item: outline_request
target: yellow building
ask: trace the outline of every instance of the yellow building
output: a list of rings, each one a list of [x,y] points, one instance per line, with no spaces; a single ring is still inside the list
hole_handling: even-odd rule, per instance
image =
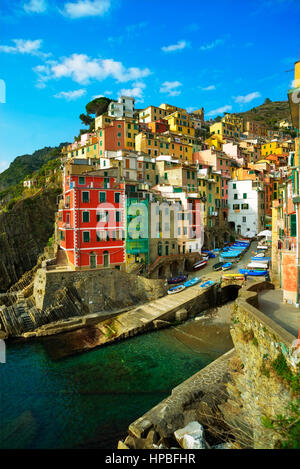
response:
[[[185,110],[181,110],[183,111],[176,111],[164,117],[164,119],[168,122],[170,131],[179,134],[181,134],[189,136],[195,136],[195,129],[192,125],[190,118],[188,114]]]
[[[153,106],[148,106],[148,107],[139,112],[139,121],[143,123],[149,123],[163,118],[170,113],[165,109],[159,107]]]
[[[265,144],[261,146],[261,157],[263,158],[269,155],[277,155],[288,154],[290,150],[287,144],[280,142],[276,141],[272,141]]]
[[[223,147],[222,135],[214,134],[205,140],[205,144],[208,145],[209,148],[214,147],[215,147],[216,150],[221,151],[222,151]]]
[[[243,133],[243,119],[233,114],[225,114],[221,121],[215,123],[210,126],[210,134],[220,135],[223,139],[227,137],[235,138],[239,138],[241,133]]]
[[[135,147],[136,151],[146,153],[148,156],[155,157],[162,155],[168,155],[172,157],[181,161],[185,161],[192,162],[193,150],[193,144],[186,143],[187,140],[175,135],[169,134],[154,134],[150,132],[143,131],[136,135],[135,140]]]

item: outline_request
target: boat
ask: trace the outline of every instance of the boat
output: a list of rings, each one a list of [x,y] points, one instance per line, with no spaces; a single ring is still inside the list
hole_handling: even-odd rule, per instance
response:
[[[262,262],[267,263],[271,261],[271,258],[269,257],[265,257],[259,256],[261,257],[254,256],[256,257],[252,257],[251,260],[255,262]]]
[[[216,248],[212,250],[214,251],[212,252],[217,253],[221,251],[221,249],[217,248]]]
[[[238,279],[244,279],[244,275],[239,273],[233,273],[229,274],[225,274],[224,273],[223,278]]]
[[[204,254],[203,258],[214,258],[216,257],[214,253],[213,255],[213,252],[206,250],[202,250],[201,254]]]
[[[208,261],[209,257],[209,255],[205,255],[203,257],[202,255],[202,259],[205,261]]]
[[[213,265],[213,269],[214,271],[218,271],[221,270],[223,265],[224,265],[224,262],[219,262]]]
[[[268,270],[264,270],[246,269],[240,269],[239,272],[240,273],[244,275],[251,276],[266,276],[268,274]]]
[[[186,275],[178,275],[180,276],[170,278],[167,282],[169,283],[167,284],[178,284],[183,282],[187,280],[188,276]]]
[[[252,262],[247,265],[247,269],[251,269],[264,270],[268,270],[268,263]]]
[[[195,285],[201,281],[201,278],[197,277],[193,277],[193,278],[185,282],[183,285],[187,288]]]
[[[198,262],[196,262],[193,266],[193,270],[199,270],[203,268],[207,265],[207,260],[202,260]]]
[[[186,287],[183,285],[179,285],[174,287],[173,287],[169,289],[167,293],[170,295],[170,294],[174,294],[179,292],[185,289]]]
[[[226,263],[222,266],[222,270],[224,271],[226,270],[230,270],[232,266],[232,263]]]
[[[208,281],[207,281],[200,285],[200,288],[205,288],[213,285],[217,282],[210,280]]]
[[[260,250],[258,249],[263,250],[267,250],[270,248],[267,246],[257,246],[257,250]]]
[[[266,254],[259,252],[261,253],[257,252],[256,253],[255,257],[264,257],[265,255]]]

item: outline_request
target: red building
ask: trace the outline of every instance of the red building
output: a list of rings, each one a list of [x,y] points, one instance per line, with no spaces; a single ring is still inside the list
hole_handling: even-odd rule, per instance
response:
[[[60,203],[58,218],[58,240],[61,249],[65,251],[70,266],[74,269],[90,269],[108,267],[114,267],[120,269],[125,263],[125,197],[124,184],[117,183],[116,177],[112,177],[111,171],[98,170],[79,173],[81,168],[70,164],[65,167],[63,197]]]

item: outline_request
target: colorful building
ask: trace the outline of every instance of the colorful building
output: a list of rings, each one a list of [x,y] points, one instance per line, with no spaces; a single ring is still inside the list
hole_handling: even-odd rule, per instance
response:
[[[125,267],[125,199],[124,185],[118,182],[114,170],[105,171],[101,170],[92,171],[82,165],[66,164],[64,172],[63,195],[59,205],[57,232],[59,248],[65,252],[70,267],[75,270],[104,268],[109,267],[121,269]]]

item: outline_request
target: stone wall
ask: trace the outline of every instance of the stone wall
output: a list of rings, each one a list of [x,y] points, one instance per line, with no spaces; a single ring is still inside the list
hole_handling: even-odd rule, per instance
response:
[[[176,446],[176,442],[174,436],[175,431],[193,421],[198,421],[207,428],[206,435],[207,441],[212,444],[216,441],[225,439],[226,427],[222,421],[222,415],[218,410],[218,406],[227,399],[226,388],[226,383],[228,382],[230,369],[230,359],[234,357],[235,351],[231,350],[185,381],[173,389],[171,395],[130,425],[128,429],[128,435],[124,441],[119,443],[119,449],[151,449],[159,446],[161,448],[170,448]]]
[[[295,396],[288,383],[281,378],[271,364],[280,356],[284,356],[287,364],[291,371],[295,374],[299,372],[292,359],[292,345],[296,338],[256,308],[257,304],[257,292],[252,290],[263,288],[265,281],[248,290],[242,289],[233,309],[231,333],[236,353],[236,357],[231,369],[231,378],[228,383],[227,388],[229,398],[226,404],[221,406],[225,421],[232,429],[233,434],[246,446],[250,446],[254,448],[275,448],[283,438],[278,432],[268,428],[262,423],[262,418],[267,417],[274,420],[278,414],[289,415],[288,406]]]
[[[39,309],[44,310],[55,304],[58,293],[63,287],[71,288],[76,292],[82,303],[84,308],[88,314],[103,311],[110,311],[127,307],[156,299],[162,296],[166,293],[166,289],[162,280],[153,280],[119,271],[115,269],[104,269],[92,271],[48,271],[45,269],[39,269],[35,277],[33,294],[36,306]]]

